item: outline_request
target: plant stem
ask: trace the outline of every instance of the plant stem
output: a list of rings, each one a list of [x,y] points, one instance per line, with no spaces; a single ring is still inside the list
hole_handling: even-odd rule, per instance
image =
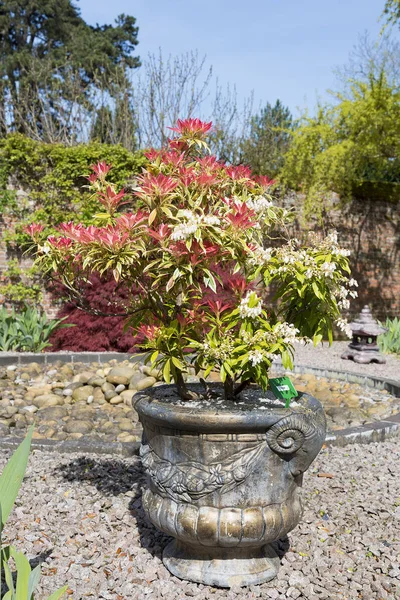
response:
[[[192,399],[192,396],[189,391],[183,378],[182,372],[180,370],[176,370],[174,374],[174,378],[178,393],[181,399],[185,401],[188,400]]]
[[[224,384],[224,395],[226,400],[233,401],[235,400],[234,382],[233,378],[228,375],[227,374]]]

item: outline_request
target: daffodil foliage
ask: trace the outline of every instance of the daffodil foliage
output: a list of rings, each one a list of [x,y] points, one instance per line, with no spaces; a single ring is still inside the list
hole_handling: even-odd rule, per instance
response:
[[[346,329],[346,322],[340,318],[340,308],[347,307],[355,282],[348,279],[348,251],[339,248],[335,232],[324,239],[313,237],[305,247],[295,240],[285,239],[285,226],[292,218],[291,212],[275,205],[270,194],[271,181],[264,177],[254,177],[248,167],[226,165],[209,155],[205,138],[212,124],[190,119],[178,122],[168,148],[147,152],[148,165],[137,179],[133,193],[115,189],[106,179],[111,166],[104,163],[95,164],[88,182],[105,209],[99,217],[99,226],[86,226],[67,223],[58,227],[59,235],[43,239],[40,225],[31,225],[30,232],[37,248],[37,260],[43,269],[54,272],[71,289],[78,289],[78,282],[92,273],[112,271],[116,280],[126,283],[134,291],[126,324],[144,336],[143,347],[149,351],[149,360],[162,370],[166,382],[174,381],[182,398],[189,396],[183,377],[190,365],[206,376],[212,371],[218,371],[225,384],[225,396],[232,399],[250,381],[267,388],[269,368],[274,357],[281,356],[285,366],[290,367],[294,342],[319,341],[325,335],[331,336],[333,322]]]

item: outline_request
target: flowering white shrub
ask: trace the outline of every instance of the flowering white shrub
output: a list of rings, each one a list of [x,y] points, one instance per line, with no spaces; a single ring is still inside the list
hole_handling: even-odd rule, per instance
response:
[[[117,281],[122,281],[135,291],[128,316],[128,325],[144,336],[143,346],[148,349],[150,360],[162,369],[166,382],[174,380],[183,399],[190,396],[183,377],[190,364],[207,375],[213,370],[218,370],[225,385],[225,395],[232,400],[244,385],[253,382],[267,388],[268,372],[274,356],[281,356],[284,365],[290,367],[294,343],[318,342],[326,335],[331,339],[334,322],[346,332],[348,327],[339,310],[348,308],[350,299],[356,295],[356,282],[349,279],[348,251],[339,247],[336,232],[323,239],[312,233],[305,245],[294,239],[276,239],[276,230],[285,231],[285,225],[294,217],[291,212],[275,205],[270,194],[272,182],[264,177],[255,177],[247,167],[225,165],[207,153],[205,137],[212,125],[195,119],[179,121],[173,130],[178,134],[165,150],[147,152],[148,167],[139,178],[133,196],[114,188],[107,180],[110,166],[102,162],[95,166],[88,180],[104,209],[98,227],[69,223],[59,226],[60,235],[43,240],[40,226],[34,225],[29,229],[37,246],[38,263],[46,270],[52,270],[72,290],[78,293],[80,281],[94,272],[112,271]],[[268,293],[273,288],[276,302],[272,303]]]

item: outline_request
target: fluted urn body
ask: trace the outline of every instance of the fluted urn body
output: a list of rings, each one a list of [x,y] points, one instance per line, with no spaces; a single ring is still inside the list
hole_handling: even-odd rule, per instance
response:
[[[292,409],[278,406],[259,389],[251,389],[243,393],[239,403],[219,401],[180,403],[172,386],[161,386],[135,395],[135,403],[144,431],[141,451],[142,461],[147,474],[147,486],[143,493],[143,506],[150,521],[159,529],[175,539],[164,549],[163,560],[167,568],[179,578],[222,587],[245,586],[271,580],[277,572],[280,561],[269,544],[283,536],[297,525],[302,513],[300,494],[302,475],[320,451],[325,438],[325,416],[321,405],[316,399],[306,394],[301,395]]]

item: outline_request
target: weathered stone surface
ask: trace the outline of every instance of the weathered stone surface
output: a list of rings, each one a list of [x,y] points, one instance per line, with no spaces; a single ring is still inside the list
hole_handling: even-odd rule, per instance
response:
[[[0,423],[0,435],[1,437],[9,435],[9,428],[6,424],[2,423]]]
[[[72,382],[79,382],[85,384],[93,377],[93,373],[88,371],[84,371],[84,372],[74,375]]]
[[[137,384],[145,378],[145,376],[139,371],[138,371],[134,373],[129,382],[129,389],[133,389],[137,390]]]
[[[69,365],[63,365],[59,368],[60,374],[61,372],[63,376],[68,379],[72,378],[74,373],[73,370],[73,368]]]
[[[50,393],[52,389],[50,384],[46,385],[42,385],[29,388],[26,394],[25,398],[28,399],[34,399],[35,397],[44,395]]]
[[[93,376],[87,381],[88,386],[89,385],[101,387],[105,382],[106,384],[106,379],[97,375]]]
[[[125,390],[120,393],[120,397],[122,398],[125,405],[130,407],[131,406],[131,402],[136,390]]]
[[[102,401],[100,400],[105,400],[105,397],[103,392],[100,387],[96,387],[93,392],[94,401],[97,402]]]
[[[25,406],[20,409],[20,412],[25,412],[33,414],[39,410],[37,406],[33,405],[28,405],[30,406]]]
[[[38,410],[37,414],[37,418],[44,421],[48,420],[57,419],[61,419],[67,415],[67,406],[54,406],[52,407],[45,407]]]
[[[123,419],[119,419],[117,423],[118,427],[121,431],[130,432],[133,430],[133,423],[130,419],[126,418],[121,418]]]
[[[101,390],[105,393],[109,391],[115,391],[115,387],[112,383],[106,382],[101,386]]]

